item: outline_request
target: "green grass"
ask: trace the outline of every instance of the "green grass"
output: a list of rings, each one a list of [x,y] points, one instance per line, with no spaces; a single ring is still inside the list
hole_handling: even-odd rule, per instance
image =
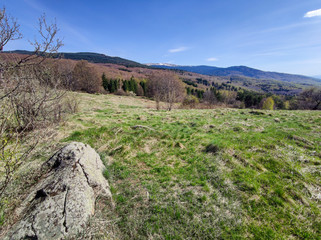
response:
[[[86,96],[83,100],[83,110],[72,117],[66,126],[61,127],[61,131],[69,134],[61,142],[79,141],[89,144],[98,151],[106,166],[104,175],[109,181],[115,207],[108,205],[103,209],[104,227],[113,232],[116,239],[321,239],[321,201],[320,197],[321,173],[321,113],[316,111],[263,111],[262,115],[251,114],[251,110],[226,109],[206,110],[189,110],[159,111],[145,108],[140,99],[111,96]],[[142,125],[149,128],[131,128],[137,125]]]
[[[109,106],[99,112],[109,114],[93,116],[100,121],[100,126],[91,127],[81,131],[75,131],[63,141],[81,141],[89,144],[110,160],[105,163],[107,168],[104,174],[112,187],[115,208],[106,211],[106,219],[115,219],[118,232],[117,237],[123,239],[253,239],[321,239],[320,202],[314,189],[320,187],[321,141],[320,112],[294,111],[270,111],[260,115],[252,115],[249,110],[222,109],[212,110],[175,110],[171,112],[150,110],[131,106],[120,105],[121,112],[117,115],[113,114],[116,110]],[[136,125],[143,125],[153,129],[142,128],[131,129]]]

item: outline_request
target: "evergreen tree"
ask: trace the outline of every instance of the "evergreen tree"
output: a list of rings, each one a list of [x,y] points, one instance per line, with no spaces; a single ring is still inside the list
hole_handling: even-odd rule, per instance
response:
[[[220,92],[221,91],[216,91],[215,89],[215,95],[218,101],[221,102],[222,102],[223,98]]]
[[[191,95],[191,88],[189,87],[186,88],[187,94],[187,95]]]
[[[135,93],[137,93],[137,83],[133,76],[132,76],[129,82],[129,91],[131,91]]]
[[[108,80],[106,77],[105,73],[103,73],[102,78],[102,84],[104,89],[107,90],[108,90],[108,83],[109,85]]]
[[[147,88],[146,83],[145,81],[141,81],[140,84],[141,88],[142,87],[144,94],[144,96],[146,96],[146,92]]]
[[[110,93],[114,93],[116,91],[116,87],[118,86],[115,85],[115,81],[113,80],[111,80],[110,83]]]
[[[125,92],[129,91],[128,81],[126,80],[123,81],[123,86],[122,87]]]

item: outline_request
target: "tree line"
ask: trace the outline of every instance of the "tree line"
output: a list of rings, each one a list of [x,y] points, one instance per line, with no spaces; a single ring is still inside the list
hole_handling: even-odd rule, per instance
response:
[[[288,109],[292,110],[299,109],[306,109],[317,110],[321,108],[320,103],[320,88],[315,88],[307,89],[297,96],[292,96],[276,95],[269,93],[261,93],[244,89],[225,83],[208,82],[207,80],[199,78],[197,81],[208,86],[205,90],[194,86],[198,85],[190,80],[184,79],[180,79],[174,72],[168,71],[155,72],[147,76],[146,79],[139,79],[132,76],[129,80],[118,78],[108,78],[104,72],[100,78],[96,73],[94,68],[86,61],[79,61],[71,71],[69,82],[65,87],[73,91],[84,91],[90,93],[100,92],[104,91],[111,94],[126,95],[130,94],[147,97],[155,100],[158,109],[159,107],[159,102],[167,102],[170,110],[174,103],[182,103],[183,106],[192,107],[214,107],[218,105],[222,106],[238,108],[271,109]]]
[[[130,80],[117,79],[109,78],[106,77],[105,73],[103,73],[102,78],[102,85],[105,91],[109,93],[116,93],[120,91],[121,89],[124,93],[129,92],[131,92],[138,96],[146,96],[147,90],[146,84],[146,80],[135,79],[134,77],[131,77]]]

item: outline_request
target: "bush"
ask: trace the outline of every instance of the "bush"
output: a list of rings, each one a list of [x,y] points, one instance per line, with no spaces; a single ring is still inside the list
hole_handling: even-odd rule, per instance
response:
[[[128,96],[128,93],[124,91],[124,90],[120,88],[121,89],[118,89],[115,93],[115,95],[124,96]]]
[[[267,97],[269,98],[263,99],[262,108],[262,109],[267,110],[273,110],[274,108],[274,101],[272,97]]]
[[[0,186],[0,213],[4,206],[4,196],[9,185],[18,169],[30,154],[40,140],[40,134],[38,133],[25,145],[29,130],[30,131],[41,127],[46,128],[50,124],[59,122],[67,111],[76,111],[77,105],[75,101],[71,102],[65,98],[65,92],[63,88],[69,85],[69,74],[61,74],[59,71],[59,65],[55,65],[56,61],[46,60],[56,54],[62,43],[57,37],[58,28],[55,23],[48,24],[44,16],[39,17],[39,33],[40,39],[35,40],[31,45],[35,47],[33,54],[21,57],[21,56],[6,57],[5,53],[0,55],[0,173],[1,177]],[[15,19],[7,15],[4,8],[0,10],[0,23],[1,27],[0,36],[0,51],[4,48],[7,43],[22,37],[20,33],[19,26]],[[70,73],[67,68],[65,73]]]
[[[198,98],[192,95],[187,95],[184,99],[182,103],[182,107],[186,107],[195,108],[199,102]]]

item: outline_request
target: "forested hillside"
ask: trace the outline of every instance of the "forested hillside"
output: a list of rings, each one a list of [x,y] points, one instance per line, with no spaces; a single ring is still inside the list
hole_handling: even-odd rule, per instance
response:
[[[71,53],[59,52],[61,53],[56,53],[54,57],[75,60],[86,60],[93,63],[106,63],[122,65],[128,67],[146,67],[148,66],[133,61],[118,57],[113,57],[102,54],[96,53],[87,52]],[[34,52],[22,50],[17,50],[15,51],[10,51],[7,53],[11,53],[22,54],[30,55]]]
[[[213,76],[246,77],[253,78],[251,79],[274,80],[284,82],[295,83],[305,85],[321,85],[321,80],[316,78],[308,77],[300,75],[271,72],[263,71],[256,69],[251,68],[244,66],[236,66],[224,68],[215,67],[211,66],[177,66],[155,65],[150,65],[157,68],[171,69],[175,69],[207,75]]]

